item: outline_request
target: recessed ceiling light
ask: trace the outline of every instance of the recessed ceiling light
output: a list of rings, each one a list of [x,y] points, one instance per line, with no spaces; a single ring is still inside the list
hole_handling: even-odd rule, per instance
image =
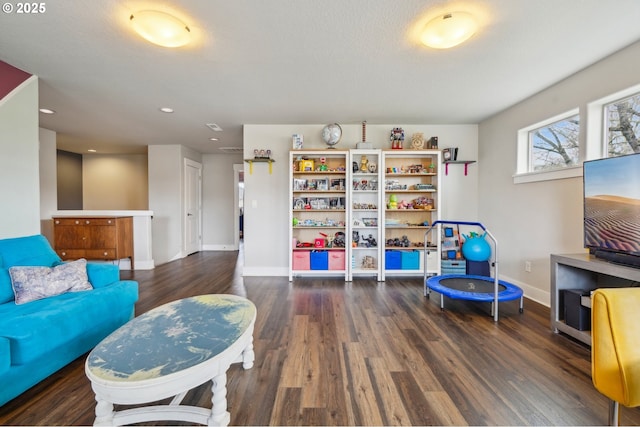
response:
[[[93,149],[89,149],[86,151],[93,153],[97,152],[97,150]]]
[[[54,114],[55,112],[56,111],[46,108],[40,108],[39,111],[44,114]]]
[[[218,138],[212,138],[214,137],[210,138],[209,137],[210,141],[218,141]]]
[[[172,108],[168,107],[164,107],[160,108],[160,111],[166,113],[172,113],[175,111]]]

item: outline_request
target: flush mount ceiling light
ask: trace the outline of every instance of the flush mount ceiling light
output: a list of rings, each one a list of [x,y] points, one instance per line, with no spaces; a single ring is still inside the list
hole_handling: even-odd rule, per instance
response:
[[[470,13],[464,12],[450,12],[429,21],[424,27],[420,38],[423,44],[433,48],[444,49],[456,46],[462,43],[471,37],[477,31],[477,23],[474,17]]]
[[[172,108],[168,107],[161,107],[159,110],[164,113],[172,113],[175,111]]]
[[[190,30],[186,24],[179,19],[167,13],[153,10],[144,10],[136,12],[130,16],[130,21],[135,31],[146,40],[160,46],[173,48],[183,46],[189,42],[191,37]]]
[[[50,109],[44,108],[40,108],[39,111],[44,114],[54,114],[55,112],[55,111]]]

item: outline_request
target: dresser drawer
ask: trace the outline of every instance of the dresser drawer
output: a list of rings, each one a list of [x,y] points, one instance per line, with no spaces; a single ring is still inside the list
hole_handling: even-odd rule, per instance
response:
[[[85,250],[81,249],[57,249],[56,252],[60,258],[66,261],[67,260],[74,260],[82,258],[85,258],[86,254],[85,255]]]
[[[95,260],[103,259],[106,260],[116,260],[116,249],[114,248],[109,249],[88,249],[84,251],[86,259]]]
[[[54,221],[54,225],[66,226],[81,225],[104,226],[116,226],[116,218],[55,218]]]

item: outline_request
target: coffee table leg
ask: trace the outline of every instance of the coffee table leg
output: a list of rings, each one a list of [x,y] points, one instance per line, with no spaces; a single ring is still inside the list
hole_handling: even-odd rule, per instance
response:
[[[103,399],[96,395],[95,399],[97,402],[95,411],[96,417],[93,424],[97,426],[101,425],[105,425],[112,426],[113,422],[114,413],[113,408],[114,408],[112,403]]]
[[[219,375],[218,375],[212,379],[212,412],[208,424],[211,426],[227,426],[230,421],[230,414],[227,410],[227,402],[226,395],[227,391],[226,384],[227,380],[226,371]]]
[[[253,340],[251,340],[251,341],[247,346],[243,352],[242,354],[243,364],[243,368],[246,370],[252,368],[252,367],[254,363],[255,356],[253,348],[254,348],[253,344]]]

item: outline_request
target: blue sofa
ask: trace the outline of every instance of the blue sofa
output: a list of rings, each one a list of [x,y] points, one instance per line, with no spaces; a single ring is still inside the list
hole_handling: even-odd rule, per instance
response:
[[[63,263],[43,235],[0,239],[0,406],[7,402],[90,350],[105,337],[132,318],[134,314],[134,305],[138,298],[138,282],[119,279],[119,269],[116,265],[88,263],[86,268],[89,282],[94,289],[77,292],[70,292],[16,305],[9,268],[13,266],[38,266],[53,267]]]

